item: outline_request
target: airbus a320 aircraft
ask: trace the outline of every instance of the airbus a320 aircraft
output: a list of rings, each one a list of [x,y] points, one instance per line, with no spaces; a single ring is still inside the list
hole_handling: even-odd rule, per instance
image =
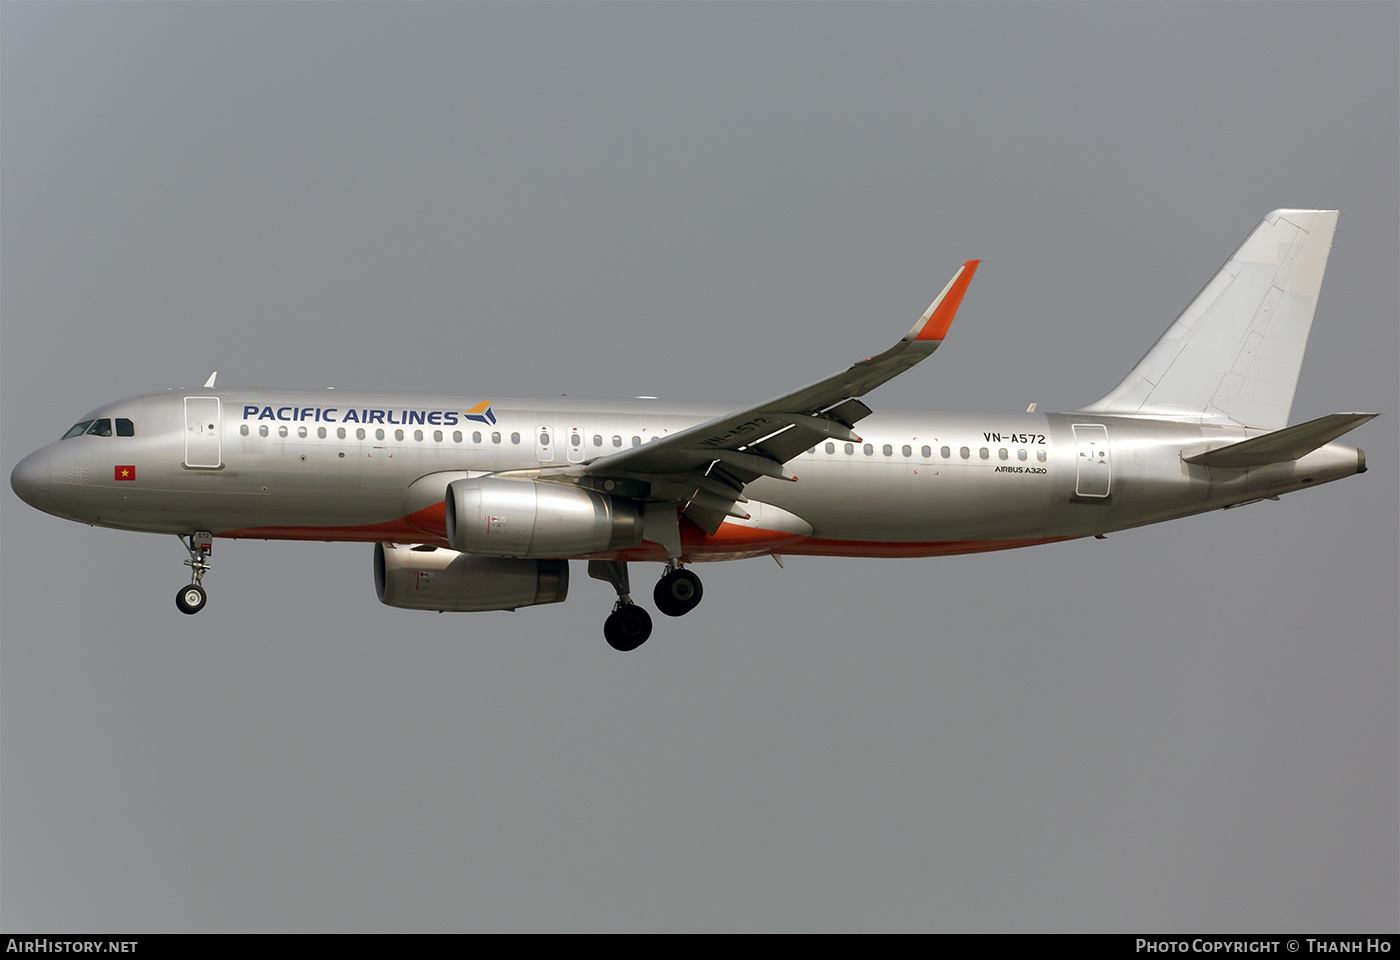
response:
[[[652,618],[630,597],[629,562],[664,563],[653,597],[662,614],[684,616],[702,600],[701,582],[687,564],[761,556],[923,557],[997,550],[1088,536],[1253,502],[1366,471],[1363,451],[1333,441],[1376,414],[1340,413],[1288,427],[1289,413],[1338,217],[1337,210],[1276,210],[1266,217],[1119,385],[1101,399],[1070,413],[1007,415],[875,414],[860,398],[930,355],[943,341],[979,263],[965,262],[905,337],[891,348],[816,383],[741,410],[643,401],[616,403],[213,389],[214,377],[199,392],[142,396],[107,404],[83,416],[60,440],[26,457],[12,472],[12,487],[28,504],[59,517],[114,528],[178,535],[189,553],[192,581],[177,593],[177,608],[192,615],[206,606],[205,577],[215,537],[373,542],[375,590],[386,605],[433,611],[501,610],[565,600],[571,559],[587,560],[589,576],[612,583],[618,597],[603,634],[619,650],[633,650],[649,638]]]

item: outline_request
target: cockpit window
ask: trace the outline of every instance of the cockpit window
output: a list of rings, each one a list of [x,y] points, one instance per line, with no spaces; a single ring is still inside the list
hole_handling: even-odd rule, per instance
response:
[[[93,421],[87,432],[88,435],[107,437],[112,436],[112,424],[110,418],[102,418]]]
[[[129,437],[134,436],[134,424],[130,419],[124,418],[117,418],[115,422],[116,424],[116,435],[120,437]]]
[[[77,423],[66,432],[61,439],[67,439],[84,434],[93,421],[90,420]]]

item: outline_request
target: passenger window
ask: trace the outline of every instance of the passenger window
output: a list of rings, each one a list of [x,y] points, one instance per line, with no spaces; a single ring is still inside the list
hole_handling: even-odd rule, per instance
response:
[[[1018,452],[1018,460],[1023,461],[1027,460],[1027,451],[1021,448]]]
[[[259,435],[262,437],[268,437],[268,429],[267,425],[259,425]]]
[[[278,433],[279,437],[284,438],[288,436],[288,428],[284,425],[279,427]]]
[[[112,431],[111,420],[107,418],[101,418],[93,421],[87,432],[90,435],[106,437],[112,436]]]
[[[926,445],[921,448],[921,456],[926,460],[931,459],[932,453],[931,448]]]
[[[593,438],[593,445],[596,447],[601,447],[603,444],[603,439],[601,435],[595,435]]]
[[[129,437],[134,436],[134,424],[130,419],[124,418],[116,418],[116,434],[120,437]]]
[[[893,447],[889,444],[885,444],[882,449],[883,455],[888,457],[893,455]]]
[[[401,429],[396,429],[394,432],[394,436],[396,441],[402,441],[404,438],[404,431]]]
[[[342,440],[346,438],[346,429],[343,427],[339,427],[336,432],[337,438]]]
[[[621,436],[615,435],[612,439],[612,445],[615,447],[622,447],[622,440]]]
[[[317,435],[319,439],[325,439],[327,436],[327,429],[324,427],[319,427],[317,431]]]
[[[943,459],[947,459],[951,457],[951,449],[947,446],[941,446],[940,454]]]
[[[249,435],[249,428],[247,424],[243,424],[240,428],[240,434],[245,437]]]
[[[912,449],[910,445],[904,445],[901,451],[903,456],[907,458],[912,457]]]
[[[1008,450],[1005,448],[999,448],[998,455],[999,459],[1004,461],[1008,459]]]
[[[375,432],[375,438],[381,441],[385,439],[385,432],[383,428],[377,428]]]
[[[824,449],[827,454],[835,454],[835,445],[831,442],[827,442]]]
[[[851,443],[846,443],[844,446],[844,451],[846,455],[854,455],[854,445]]]
[[[491,435],[491,441],[493,444],[497,444],[501,443],[501,434],[498,432],[493,432]]]
[[[641,441],[639,436],[634,435],[631,439],[631,445],[634,447],[641,445]]]
[[[811,455],[815,454],[817,448],[813,447],[808,449],[807,454]]]
[[[575,446],[579,446],[582,442],[581,438],[576,432],[571,435],[571,445]]]
[[[306,426],[302,426],[298,428],[298,436],[301,438],[306,438],[308,432]]]
[[[435,442],[441,442],[443,439],[443,432],[440,430],[434,430],[433,437]]]
[[[863,445],[863,450],[864,454],[868,456],[873,455],[874,450],[872,444],[867,443]]]
[[[1038,462],[1046,462],[1046,451],[1043,449],[1039,449],[1036,454]]]
[[[88,420],[77,423],[66,432],[61,439],[66,439],[84,434],[93,421]]]
[[[512,444],[520,444],[520,434],[517,432],[513,432],[510,439]]]
[[[548,446],[549,442],[549,437],[548,433],[543,432],[540,434],[539,441],[542,446]]]
[[[472,435],[472,443],[482,443],[482,434],[478,431],[474,431]]]
[[[965,460],[970,458],[970,452],[969,448],[964,446],[960,448],[960,457]]]
[[[424,436],[422,429],[415,429],[413,436],[415,441],[422,441]]]
[[[463,439],[463,435],[461,431],[454,431],[452,436],[453,442],[457,443],[461,443]]]
[[[985,460],[989,459],[989,452],[988,448],[979,448],[979,455],[980,459]]]
[[[364,428],[357,428],[356,433],[356,437],[358,440],[362,440],[366,439],[366,432]]]

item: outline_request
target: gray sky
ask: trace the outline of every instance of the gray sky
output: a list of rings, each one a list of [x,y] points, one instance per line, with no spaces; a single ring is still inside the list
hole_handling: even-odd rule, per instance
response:
[[[219,542],[206,612],[187,619],[172,604],[186,571],[175,539],[80,527],[0,495],[0,926],[10,930],[1022,930],[1378,932],[1400,928],[1400,550],[1396,438],[1400,238],[1400,6],[1388,4],[962,5],[0,4],[0,467],[55,438],[85,410],[120,396],[204,382],[419,392],[752,402],[821,377],[896,340],[964,259],[985,261],[938,357],[867,398],[876,409],[1068,410],[1111,389],[1266,212],[1282,205],[1343,210],[1292,419],[1358,409],[1385,414],[1350,437],[1368,452],[1369,474],[1269,503],[1091,540],[964,558],[890,561],[793,558],[701,566],[706,602],[630,656],[613,653],[600,637],[612,592],[576,570],[568,603],[510,614],[420,615],[376,602],[368,545]]]

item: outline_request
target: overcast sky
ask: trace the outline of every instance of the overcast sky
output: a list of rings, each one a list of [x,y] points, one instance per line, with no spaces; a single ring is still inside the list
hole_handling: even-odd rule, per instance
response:
[[[218,383],[491,396],[658,397],[745,405],[816,379],[894,343],[965,259],[984,263],[939,355],[865,399],[875,408],[1006,412],[1077,408],[1111,389],[1268,210],[1286,206],[1343,210],[1291,421],[1344,410],[1382,413],[1347,439],[1367,450],[1369,473],[1272,502],[1110,536],[1007,553],[925,560],[765,559],[701,566],[705,603],[623,656],[600,636],[613,594],[576,565],[569,602],[515,613],[440,615],[388,609],[374,598],[369,545],[218,542],[205,612],[185,618],[172,601],[187,572],[176,539],[81,527],[0,495],[0,926],[10,931],[856,930],[1392,932],[1400,927],[1400,497],[1396,487],[1400,289],[1400,5],[32,4],[0,3],[0,463],[5,472],[96,405],[134,393]],[[647,595],[659,566],[632,573]]]

